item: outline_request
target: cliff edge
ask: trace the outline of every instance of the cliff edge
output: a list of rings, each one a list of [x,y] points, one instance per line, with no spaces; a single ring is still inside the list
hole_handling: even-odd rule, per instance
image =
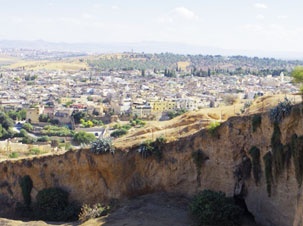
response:
[[[301,184],[303,176],[303,117],[302,105],[294,105],[288,115],[282,111],[280,121],[273,121],[268,112],[260,114],[241,117],[232,117],[218,127],[212,130],[203,129],[192,135],[171,142],[163,143],[154,146],[157,151],[149,155],[144,154],[142,145],[136,145],[129,147],[121,147],[112,154],[95,154],[86,149],[71,151],[61,155],[34,157],[36,158],[0,162],[0,200],[3,205],[14,205],[14,203],[23,201],[22,193],[19,181],[24,175],[29,175],[33,182],[31,196],[34,201],[38,191],[50,187],[60,187],[69,192],[71,200],[81,203],[95,203],[113,199],[119,199],[157,192],[165,192],[192,195],[197,192],[206,189],[219,190],[224,192],[229,196],[236,196],[244,200],[249,211],[254,215],[257,222],[264,225],[287,226],[303,226],[303,201]]]

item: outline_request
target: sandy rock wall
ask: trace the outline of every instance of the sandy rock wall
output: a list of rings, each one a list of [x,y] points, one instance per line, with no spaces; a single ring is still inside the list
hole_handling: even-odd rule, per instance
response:
[[[29,175],[33,182],[32,197],[34,201],[38,191],[49,187],[61,187],[69,192],[71,200],[75,200],[81,203],[94,203],[115,198],[122,198],[159,191],[164,191],[180,193],[191,195],[201,190],[206,189],[220,190],[231,196],[235,194],[241,194],[245,199],[248,209],[255,216],[256,221],[264,225],[287,226],[302,226],[303,198],[295,177],[295,172],[293,163],[278,177],[273,179],[271,198],[267,194],[264,167],[263,156],[272,149],[271,144],[271,139],[273,132],[273,125],[270,121],[267,114],[262,114],[262,124],[253,132],[252,125],[252,116],[231,118],[212,133],[203,130],[189,137],[183,138],[175,142],[165,144],[163,151],[164,155],[162,160],[158,161],[152,157],[144,159],[138,151],[140,147],[125,147],[125,150],[118,150],[113,154],[95,155],[88,150],[70,151],[62,155],[48,156],[24,160],[8,161],[0,163],[0,198],[6,197],[13,201],[22,201],[21,189],[19,183],[20,178],[25,175]],[[297,106],[299,110],[284,119],[280,125],[281,135],[281,141],[284,145],[289,142],[293,134],[303,135],[302,109]],[[240,177],[237,173],[244,160],[251,159],[249,151],[253,145],[260,149],[260,159],[261,169],[260,180],[257,184],[252,176],[245,178]],[[206,156],[199,170],[192,154],[200,150]]]

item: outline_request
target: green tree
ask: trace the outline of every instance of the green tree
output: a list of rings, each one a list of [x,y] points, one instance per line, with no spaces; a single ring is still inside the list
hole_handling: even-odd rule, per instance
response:
[[[20,117],[19,119],[24,120],[26,119],[26,111],[27,110],[23,109],[18,112]]]
[[[190,211],[193,217],[199,226],[205,225],[222,226],[220,225],[229,226],[235,226],[240,225],[241,214],[242,215],[244,211],[239,207],[235,204],[231,198],[227,198],[223,192],[217,192],[209,190],[204,190],[195,196],[192,201],[190,205]]]
[[[75,221],[81,209],[74,203],[69,203],[68,197],[69,193],[61,188],[55,187],[50,188],[46,188],[39,191],[36,197],[36,206],[34,210],[34,216],[38,219],[49,221]]]
[[[82,131],[81,131],[77,133],[73,136],[74,141],[80,144],[83,143],[83,144],[87,144],[91,143],[96,140],[96,138],[94,134],[89,133]]]
[[[39,122],[48,122],[50,118],[49,117],[47,114],[40,114],[39,117]]]
[[[115,137],[116,138],[124,135],[127,134],[127,130],[123,128],[121,129],[119,129],[115,131],[110,134],[111,137]]]
[[[302,100],[303,103],[303,66],[298,66],[296,67],[295,67],[291,73],[292,79],[293,77],[293,82],[299,84],[300,86],[300,92]]]
[[[8,130],[9,128],[13,126],[13,124],[14,124],[12,119],[7,115],[3,112],[0,112],[0,123],[4,129]]]
[[[87,117],[87,113],[83,111],[80,111],[73,113],[74,120],[76,124],[79,124],[81,119],[86,119]]]
[[[19,115],[18,112],[11,110],[8,112],[7,111],[8,116],[12,119],[15,120],[19,119]]]
[[[24,123],[22,126],[22,128],[28,131],[33,131],[33,126],[29,123]]]
[[[8,134],[5,128],[4,129],[0,123],[0,138],[6,139],[5,138],[7,135]]]

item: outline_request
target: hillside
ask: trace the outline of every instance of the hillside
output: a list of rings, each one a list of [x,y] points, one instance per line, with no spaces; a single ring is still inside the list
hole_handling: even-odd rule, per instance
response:
[[[147,125],[140,129],[132,130],[126,135],[114,141],[115,146],[121,148],[127,146],[137,145],[147,140],[154,140],[158,137],[165,137],[169,141],[176,141],[182,137],[186,137],[208,127],[210,123],[215,122],[221,123],[234,116],[242,115],[242,116],[264,112],[268,111],[286,98],[288,98],[293,104],[300,103],[301,99],[300,95],[286,95],[283,94],[279,95],[260,97],[252,101],[251,105],[247,108],[243,114],[240,109],[243,109],[244,103],[237,103],[233,105],[216,108],[208,108],[190,112],[188,112],[171,120],[158,122],[158,121],[147,122]]]
[[[38,70],[54,70],[71,71],[87,70],[88,66],[85,62],[80,62],[79,59],[75,58],[74,59],[56,60],[37,60],[33,61],[29,60],[21,60],[12,62],[4,68],[10,69],[14,69],[31,70],[35,71]]]
[[[61,155],[36,157],[20,160],[1,162],[0,186],[1,216],[5,216],[5,210],[9,211],[10,207],[23,200],[18,180],[28,174],[33,182],[33,188],[31,195],[33,203],[38,192],[44,188],[53,187],[63,187],[69,194],[70,200],[85,203],[93,204],[97,202],[106,202],[113,199],[123,200],[149,194],[165,193],[171,195],[179,194],[185,197],[190,197],[194,194],[205,189],[219,190],[224,192],[229,196],[237,196],[241,198],[258,223],[263,225],[288,226],[302,226],[302,205],[301,186],[303,171],[299,166],[302,159],[303,115],[302,105],[294,105],[290,111],[285,111],[280,121],[273,123],[269,116],[269,112],[264,112],[256,115],[234,116],[224,122],[212,132],[202,128],[191,134],[174,140],[168,140],[157,147],[157,155],[148,155],[144,153],[140,142],[126,143],[117,146],[114,154],[104,154],[96,155],[85,149],[67,152]],[[194,116],[192,112],[175,119],[181,127],[186,124],[181,119],[194,122],[201,119]],[[197,166],[194,153],[203,153],[202,166]],[[129,212],[134,209],[143,207],[142,212],[151,206],[143,206],[144,201],[141,205],[130,207]],[[167,122],[166,128],[173,126],[172,122]],[[122,208],[117,214],[125,215]],[[270,159],[273,167],[267,167]],[[96,222],[106,221],[103,217]],[[177,211],[177,205],[170,210]],[[150,196],[151,205],[154,198]],[[115,219],[109,216],[108,221]],[[124,210],[129,206],[126,202]],[[161,206],[155,208],[162,208],[160,202],[156,201]],[[141,213],[134,210],[134,214]],[[125,216],[121,222],[126,221]]]

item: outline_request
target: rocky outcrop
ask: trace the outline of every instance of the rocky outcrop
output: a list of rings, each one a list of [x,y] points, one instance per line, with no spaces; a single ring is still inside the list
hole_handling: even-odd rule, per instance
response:
[[[249,211],[255,216],[256,221],[264,225],[287,226],[298,226],[302,225],[303,198],[296,179],[295,166],[292,155],[288,165],[283,161],[283,169],[277,176],[276,169],[277,162],[274,162],[272,179],[270,180],[271,192],[268,192],[268,184],[263,157],[268,152],[273,153],[272,138],[275,131],[267,113],[261,116],[261,123],[253,128],[253,116],[237,117],[231,118],[214,131],[202,130],[191,136],[164,145],[162,149],[163,156],[162,160],[152,157],[143,158],[138,146],[134,147],[126,147],[122,150],[118,150],[113,154],[107,154],[95,155],[88,150],[70,151],[62,155],[48,156],[12,161],[0,162],[0,184],[1,198],[13,202],[22,201],[22,194],[19,182],[24,175],[29,175],[33,182],[32,199],[34,200],[38,191],[49,187],[61,187],[70,193],[70,199],[83,203],[94,203],[117,198],[117,199],[160,191],[186,194],[191,195],[203,189],[210,189],[224,191],[228,196],[239,195],[244,198]],[[279,124],[280,134],[279,139],[283,147],[291,143],[293,133],[299,137],[303,135],[302,106],[296,106],[290,115]],[[253,146],[259,150],[259,160],[260,167],[256,170],[254,160],[250,151]],[[254,176],[254,172],[260,177],[258,181]]]

